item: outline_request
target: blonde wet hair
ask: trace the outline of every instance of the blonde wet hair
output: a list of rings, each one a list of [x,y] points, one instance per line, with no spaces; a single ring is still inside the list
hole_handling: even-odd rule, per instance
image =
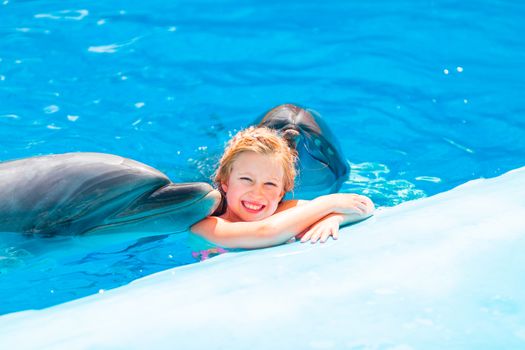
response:
[[[221,183],[227,183],[235,161],[243,152],[253,152],[258,154],[274,156],[282,164],[284,172],[283,187],[284,191],[288,192],[293,190],[296,173],[295,165],[297,157],[297,153],[294,149],[290,148],[289,143],[274,130],[266,127],[254,127],[252,126],[240,131],[230,139],[220,160],[218,168],[214,176],[214,182],[220,192],[224,194],[222,188]]]

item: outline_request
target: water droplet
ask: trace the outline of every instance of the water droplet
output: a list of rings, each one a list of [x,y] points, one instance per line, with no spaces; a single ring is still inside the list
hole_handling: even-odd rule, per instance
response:
[[[448,69],[444,69],[443,72],[446,76],[447,75],[449,74],[449,70]]]

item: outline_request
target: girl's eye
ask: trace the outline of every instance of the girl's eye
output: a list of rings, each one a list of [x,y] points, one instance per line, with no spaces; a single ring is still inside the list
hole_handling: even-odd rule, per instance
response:
[[[251,182],[252,180],[250,178],[246,177],[241,177],[240,180],[247,181]]]
[[[273,187],[277,187],[277,184],[271,182],[267,182],[266,185],[273,186]]]

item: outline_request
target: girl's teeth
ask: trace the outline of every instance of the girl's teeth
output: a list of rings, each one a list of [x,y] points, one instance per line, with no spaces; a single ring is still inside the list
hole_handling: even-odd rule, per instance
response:
[[[249,209],[254,210],[258,210],[262,208],[262,205],[257,205],[251,204],[244,202],[245,207],[247,207]]]

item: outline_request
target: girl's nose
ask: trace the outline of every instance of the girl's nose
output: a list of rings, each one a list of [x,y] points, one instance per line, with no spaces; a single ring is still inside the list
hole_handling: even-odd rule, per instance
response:
[[[263,185],[256,184],[253,189],[253,193],[256,195],[260,195],[262,196],[264,192],[263,191]]]

